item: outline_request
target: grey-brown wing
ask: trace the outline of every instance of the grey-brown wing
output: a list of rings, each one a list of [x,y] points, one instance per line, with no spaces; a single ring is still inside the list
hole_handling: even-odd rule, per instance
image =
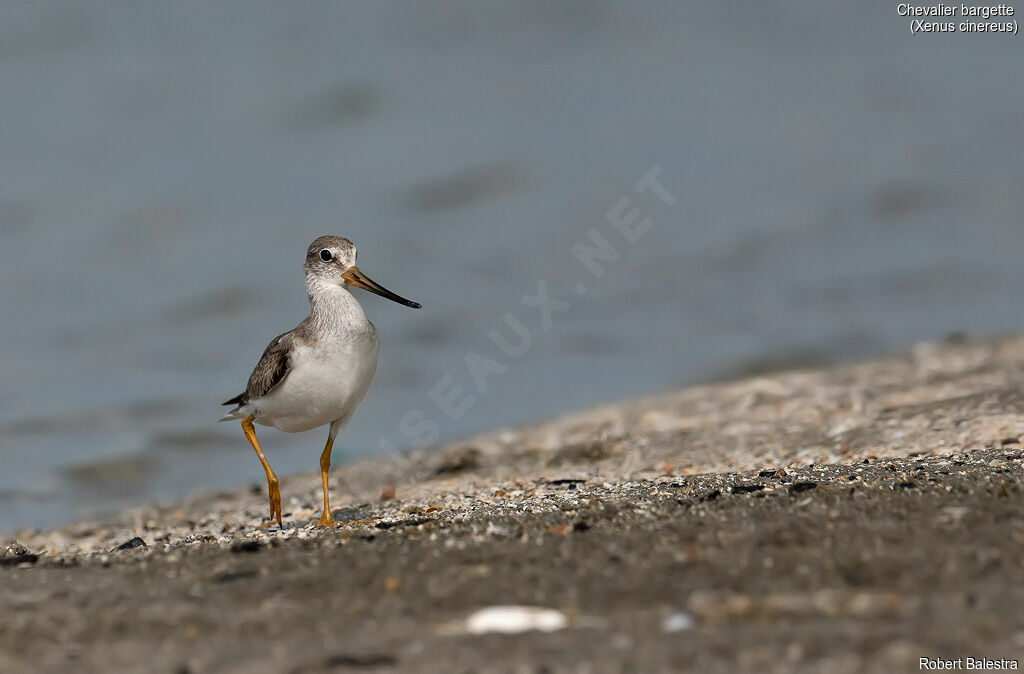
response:
[[[294,340],[293,331],[289,331],[275,338],[270,342],[249,378],[245,395],[248,400],[263,397],[284,380],[289,370],[289,356]]]

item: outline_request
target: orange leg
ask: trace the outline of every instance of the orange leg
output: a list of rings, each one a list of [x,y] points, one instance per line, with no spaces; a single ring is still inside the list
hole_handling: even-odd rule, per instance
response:
[[[276,519],[278,526],[282,526],[281,498],[279,488],[279,480],[269,464],[258,442],[253,424],[254,416],[249,416],[242,421],[242,428],[245,435],[253,447],[265,471],[268,483],[268,488],[270,507],[270,520]]]
[[[323,511],[322,515],[318,521],[316,526],[332,527],[335,525],[330,508],[329,495],[328,473],[330,465],[331,455],[334,439],[333,432],[329,437],[320,458],[320,463],[323,492]]]

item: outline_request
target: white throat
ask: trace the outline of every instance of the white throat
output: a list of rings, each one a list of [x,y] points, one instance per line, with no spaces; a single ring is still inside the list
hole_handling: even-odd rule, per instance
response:
[[[359,303],[345,287],[319,277],[307,275],[306,280],[307,292],[312,309],[311,317],[321,331],[329,333],[350,332],[368,328],[372,329],[363,309]]]

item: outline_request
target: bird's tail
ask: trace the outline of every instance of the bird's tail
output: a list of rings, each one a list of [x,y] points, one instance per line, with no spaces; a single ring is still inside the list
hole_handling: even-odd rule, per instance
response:
[[[222,403],[223,406],[232,405],[236,405],[236,407],[228,412],[217,421],[220,422],[241,419],[249,416],[250,412],[245,393],[242,393]]]

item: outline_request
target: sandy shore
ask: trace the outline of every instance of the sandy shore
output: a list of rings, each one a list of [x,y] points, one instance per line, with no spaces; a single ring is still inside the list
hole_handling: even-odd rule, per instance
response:
[[[995,342],[922,345],[907,356],[817,371],[785,373],[700,387],[592,410],[528,428],[503,430],[446,448],[337,469],[332,483],[339,529],[317,531],[318,476],[304,475],[283,479],[284,529],[257,530],[267,508],[262,486],[132,510],[111,521],[16,533],[0,557],[0,671],[291,672],[349,671],[666,671],[678,669],[729,671],[918,671],[919,657],[1024,658],[1024,489],[1020,440],[1024,432],[1024,336]],[[505,635],[517,613],[480,612],[501,604],[544,608],[539,630]]]

